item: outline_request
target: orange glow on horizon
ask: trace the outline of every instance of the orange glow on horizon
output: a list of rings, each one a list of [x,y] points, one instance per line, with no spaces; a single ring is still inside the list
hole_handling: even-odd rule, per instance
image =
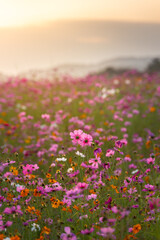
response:
[[[97,19],[120,21],[155,22],[160,23],[160,1],[158,0],[99,0],[44,0],[7,0],[0,0],[0,27],[8,27],[26,25],[43,23],[54,20],[61,19],[88,19],[92,19],[99,20]]]

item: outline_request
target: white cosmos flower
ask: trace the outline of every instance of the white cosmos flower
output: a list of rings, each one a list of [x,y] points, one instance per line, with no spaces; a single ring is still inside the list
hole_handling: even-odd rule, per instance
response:
[[[63,157],[62,158],[58,158],[55,160],[60,161],[66,162],[65,161],[68,159],[64,157]]]
[[[115,79],[114,82],[115,85],[119,84],[119,80],[117,79]]]
[[[82,157],[83,158],[86,156],[82,153],[78,151],[77,150],[76,155],[77,155]]]
[[[31,226],[32,226],[31,231],[35,231],[36,232],[38,230],[40,230],[40,226],[38,224],[34,223],[32,223]]]
[[[69,173],[73,172],[73,168],[70,168],[66,171]]]
[[[72,98],[68,98],[67,101],[68,103],[72,102]]]
[[[140,170],[137,169],[133,171],[132,170],[132,174],[134,174],[138,172]]]
[[[116,92],[116,90],[114,89],[110,89],[106,92],[110,95],[114,95]]]
[[[129,79],[126,79],[125,82],[125,84],[129,85],[131,82]]]

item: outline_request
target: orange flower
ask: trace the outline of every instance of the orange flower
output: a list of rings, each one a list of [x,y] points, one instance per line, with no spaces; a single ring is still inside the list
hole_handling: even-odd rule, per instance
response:
[[[69,161],[70,165],[72,162],[72,158],[70,156]]]
[[[123,239],[126,240],[130,240],[131,238],[136,239],[138,239],[134,236],[132,235],[128,235]]]
[[[13,175],[17,176],[18,174],[18,169],[17,171],[16,167],[11,166],[10,168],[10,172],[11,171]]]
[[[149,176],[146,176],[145,178],[145,182],[148,183],[149,183]]]
[[[94,202],[93,200],[94,205],[95,205],[99,204],[99,200],[95,200]]]
[[[55,202],[57,200],[56,197],[51,197],[50,200],[51,202]]]
[[[53,184],[57,182],[55,179],[51,178],[47,180],[50,181],[48,182]]]
[[[35,197],[40,196],[41,196],[41,193],[36,189],[34,189],[34,193],[33,194]]]
[[[44,240],[44,237],[42,236],[41,235],[39,239],[35,239],[38,240]]]
[[[26,139],[25,138],[25,143],[28,144],[32,141],[31,140],[29,137]]]
[[[26,197],[29,193],[29,189],[25,189],[21,191],[21,197]]]
[[[124,189],[123,187],[123,192],[126,192],[127,190],[126,186]]]
[[[87,115],[85,113],[81,115],[80,118],[83,119],[87,117]]]
[[[35,239],[38,240],[44,240],[44,237],[42,236],[41,235],[39,239]]]
[[[116,193],[119,193],[117,189],[117,186],[111,185],[112,188],[115,189]]]
[[[148,150],[151,146],[151,141],[149,139],[146,143],[146,147]]]
[[[21,154],[24,150],[24,148],[22,147],[21,148],[20,146],[19,151]]]
[[[51,178],[51,174],[49,173],[47,173],[46,176],[46,178]]]
[[[107,126],[108,126],[109,123],[108,122],[104,122],[104,125]]]
[[[60,204],[60,201],[58,199],[56,202],[55,200],[52,204],[53,209],[54,208],[58,208]]]
[[[6,112],[1,112],[2,117],[3,116],[6,116]]]
[[[28,175],[29,179],[35,179],[36,176],[32,174],[30,174]]]
[[[5,235],[1,234],[0,235],[0,240],[3,240],[5,237]]]
[[[63,201],[59,201],[59,205],[62,206],[64,205]]]
[[[12,193],[7,193],[7,200],[11,201],[13,199],[14,195],[10,194]]]
[[[11,240],[20,240],[20,237],[18,235],[14,235],[16,236],[11,237]]]
[[[72,207],[78,211],[81,209],[77,206],[75,205]]]
[[[58,137],[57,136],[55,132],[52,132],[52,136],[54,137]]]
[[[67,208],[63,207],[62,210],[63,211],[69,212],[72,213],[72,211],[68,206]]]
[[[150,107],[150,112],[155,112],[156,110],[156,108],[154,107]]]
[[[138,233],[141,229],[141,225],[139,224],[137,224],[133,226],[133,232],[134,234]]]
[[[35,210],[35,213],[37,216],[41,216],[41,212],[39,210]]]
[[[44,226],[42,230],[42,233],[44,233],[48,235],[50,234],[51,230],[45,226]]]
[[[92,194],[96,194],[94,190],[90,189],[92,190],[89,190],[89,193]]]
[[[67,211],[68,212],[72,213],[72,211],[68,206]]]
[[[35,207],[32,207],[28,206],[26,210],[26,211],[30,213],[34,213],[35,211]]]

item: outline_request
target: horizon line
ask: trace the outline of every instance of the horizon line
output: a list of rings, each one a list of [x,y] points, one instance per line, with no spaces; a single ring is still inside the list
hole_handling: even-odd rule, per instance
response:
[[[0,26],[0,29],[9,29],[22,28],[35,27],[39,27],[47,25],[58,22],[101,22],[116,23],[120,23],[137,24],[156,25],[160,25],[160,20],[159,22],[155,21],[148,21],[142,20],[138,21],[134,20],[127,20],[119,19],[121,20],[115,19],[97,18],[58,18],[54,19],[38,21],[35,21],[31,23],[31,22],[19,24],[17,25]]]

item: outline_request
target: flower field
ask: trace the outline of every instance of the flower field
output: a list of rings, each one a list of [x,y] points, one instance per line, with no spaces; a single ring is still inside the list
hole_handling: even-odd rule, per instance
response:
[[[109,239],[126,240],[134,239],[145,240],[160,240],[160,234],[160,134],[160,76],[156,74],[141,74],[134,71],[129,71],[113,78],[102,75],[94,75],[79,79],[74,79],[66,76],[63,80],[47,81],[36,81],[24,79],[15,79],[0,83],[0,240],[59,240],[88,240]]]

